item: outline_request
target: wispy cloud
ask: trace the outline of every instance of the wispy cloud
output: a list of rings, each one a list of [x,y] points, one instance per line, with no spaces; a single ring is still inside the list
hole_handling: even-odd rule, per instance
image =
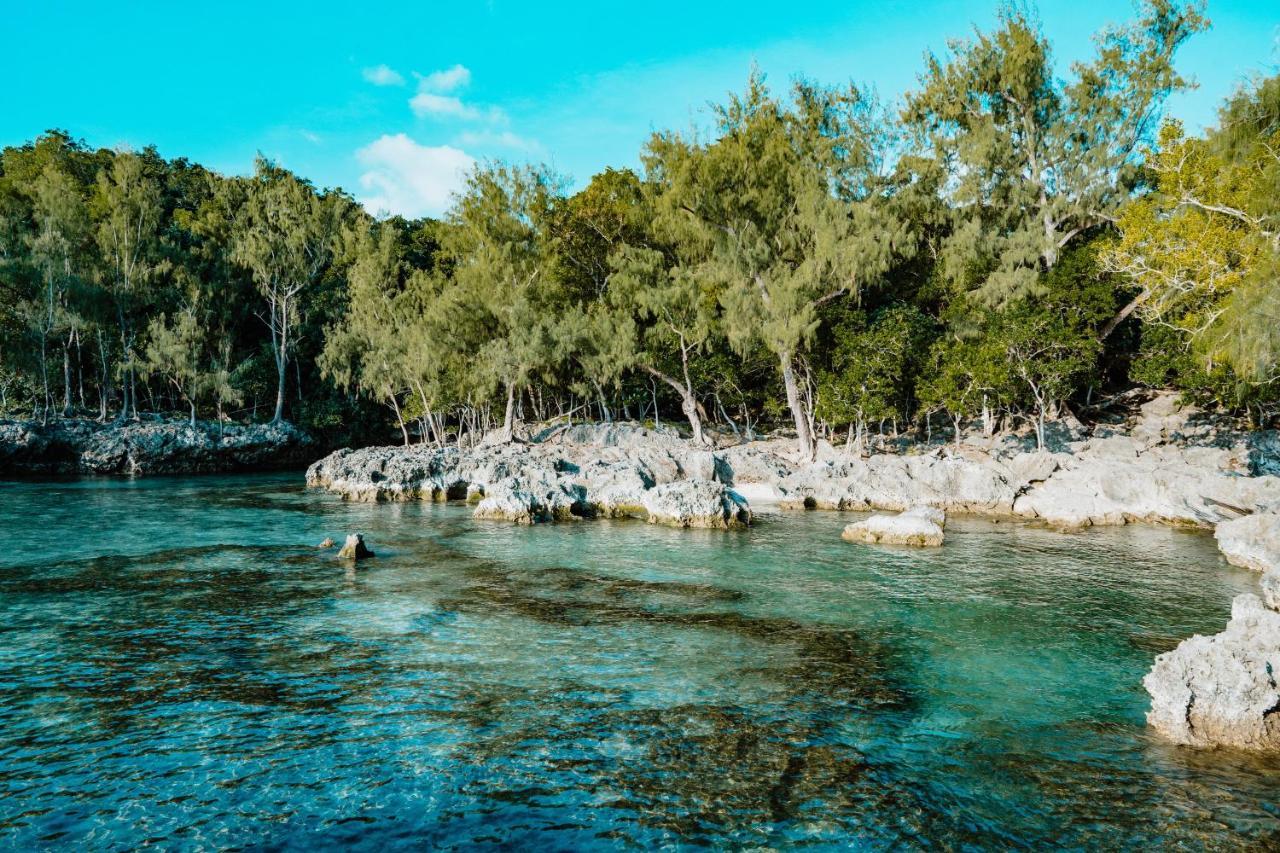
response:
[[[414,114],[421,118],[431,116],[444,116],[471,119],[479,118],[480,112],[474,108],[464,104],[460,99],[456,97],[428,92],[420,92],[408,101]]]
[[[495,124],[507,123],[507,117],[504,111],[496,107],[478,107],[463,101],[455,92],[470,86],[471,72],[463,65],[457,64],[449,68],[423,75],[415,72],[415,76],[418,80],[418,92],[408,102],[414,114],[420,118],[428,117],[461,119],[467,121],[485,121]]]
[[[385,64],[375,66],[362,69],[362,76],[365,81],[377,86],[402,86],[406,83],[404,77],[399,73]]]
[[[412,218],[428,215],[438,215],[447,209],[453,194],[462,188],[466,172],[475,165],[474,158],[461,149],[451,146],[424,146],[402,133],[393,135],[384,135],[356,152],[356,159],[366,170],[359,179],[364,195],[359,201],[374,215],[396,214]]]
[[[450,92],[460,88],[466,88],[471,83],[471,71],[461,64],[456,64],[450,68],[436,71],[426,75],[418,75],[420,89],[424,91],[445,92]]]
[[[504,148],[529,153],[544,154],[544,148],[538,141],[521,136],[510,131],[495,132],[491,131],[468,131],[459,134],[456,140],[458,144],[471,148]]]
[[[314,145],[320,145],[323,141],[319,134],[305,129],[299,130],[299,135],[308,142]]]

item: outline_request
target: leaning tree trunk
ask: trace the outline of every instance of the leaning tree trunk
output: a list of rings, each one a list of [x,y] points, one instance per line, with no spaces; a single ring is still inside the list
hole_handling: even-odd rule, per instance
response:
[[[792,356],[788,353],[780,357],[782,371],[788,406],[792,414],[797,433],[797,439],[802,461],[811,462],[814,458],[814,445],[806,408],[802,400],[792,362]]]
[[[642,365],[643,369],[654,379],[659,379],[666,383],[680,396],[682,413],[686,416],[690,426],[694,441],[701,445],[706,443],[701,416],[696,398],[692,392],[691,387],[684,385],[673,377],[647,365]],[[657,404],[656,385],[653,385],[653,402],[655,417],[655,425],[660,426],[657,420]]]

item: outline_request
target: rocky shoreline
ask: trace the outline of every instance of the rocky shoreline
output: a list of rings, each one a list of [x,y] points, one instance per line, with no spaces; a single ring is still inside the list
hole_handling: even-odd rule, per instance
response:
[[[0,420],[0,476],[28,475],[207,473],[302,466],[315,452],[310,438],[291,424],[224,425],[221,429],[216,423],[198,422],[193,427],[188,420],[154,420],[105,424],[86,419],[60,419],[45,425],[30,421]]]
[[[424,446],[342,449],[316,462],[307,470],[307,483],[358,501],[469,500],[477,517],[533,524],[575,519],[632,517],[674,526],[728,529],[752,524],[754,508],[903,511],[896,524],[931,525],[926,531],[852,530],[850,541],[941,545],[943,512],[1022,519],[1066,530],[1134,522],[1181,525],[1215,530],[1224,555],[1230,562],[1264,572],[1261,596],[1238,596],[1226,631],[1212,638],[1193,637],[1159,658],[1144,683],[1153,700],[1148,723],[1165,738],[1188,745],[1280,749],[1280,690],[1272,671],[1280,673],[1280,436],[1275,431],[1241,432],[1177,405],[1171,396],[1152,399],[1129,423],[1070,429],[1049,452],[1037,452],[1024,437],[1008,435],[861,457],[822,443],[815,463],[798,464],[791,440],[775,438],[709,449],[668,432],[632,424],[562,425],[511,443],[490,440],[467,450]],[[943,511],[931,520],[927,507]]]

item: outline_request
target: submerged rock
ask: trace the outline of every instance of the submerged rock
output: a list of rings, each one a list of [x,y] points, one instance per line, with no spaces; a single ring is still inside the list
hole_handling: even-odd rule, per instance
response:
[[[365,544],[362,534],[356,533],[347,535],[345,543],[338,553],[338,557],[343,559],[358,560],[375,557],[375,554]]]
[[[752,519],[747,502],[720,483],[689,480],[658,486],[643,493],[643,504],[649,522],[681,527],[730,529],[749,526]]]
[[[913,508],[895,516],[879,515],[847,525],[842,532],[842,538],[848,541],[875,544],[909,545],[919,547],[940,547],[944,542],[945,512],[933,507],[921,506]]]
[[[1153,699],[1147,722],[1160,734],[1176,743],[1200,747],[1225,746],[1256,750],[1280,750],[1280,693],[1275,674],[1280,671],[1280,613],[1267,608],[1256,595],[1244,594],[1233,599],[1231,619],[1222,633],[1209,637],[1197,635],[1183,641],[1175,650],[1158,656],[1153,667],[1142,683]]]
[[[1219,523],[1214,533],[1219,549],[1230,564],[1261,572],[1280,571],[1280,512],[1263,512]]]

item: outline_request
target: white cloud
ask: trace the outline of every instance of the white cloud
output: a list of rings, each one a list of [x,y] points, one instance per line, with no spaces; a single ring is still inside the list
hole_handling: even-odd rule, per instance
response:
[[[445,116],[472,119],[478,118],[480,114],[478,110],[465,104],[456,97],[425,92],[420,92],[409,101],[412,111],[419,117],[434,116]]]
[[[320,135],[305,129],[303,129],[298,132],[302,138],[314,145],[320,145],[323,141]]]
[[[456,64],[450,68],[436,71],[424,76],[418,75],[420,91],[448,92],[467,87],[471,81],[471,71],[461,64]]]
[[[468,131],[458,135],[457,142],[462,145],[472,148],[481,148],[498,147],[533,153],[539,153],[543,151],[543,146],[535,140],[525,138],[510,131],[495,132],[489,131],[476,132]]]
[[[362,69],[363,80],[378,86],[402,86],[405,82],[403,76],[385,64],[381,64],[376,66]]]
[[[356,152],[356,160],[366,169],[358,181],[366,194],[360,200],[366,209],[376,215],[387,213],[413,218],[428,215],[438,215],[448,208],[453,193],[462,188],[466,172],[474,166],[475,160],[463,150],[450,146],[424,146],[402,133],[394,135],[384,135]]]

